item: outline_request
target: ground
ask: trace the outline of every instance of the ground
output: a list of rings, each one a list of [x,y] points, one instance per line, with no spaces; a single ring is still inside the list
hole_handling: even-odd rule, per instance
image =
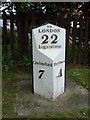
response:
[[[42,117],[63,118],[67,118],[71,117],[75,118],[80,117],[87,118],[88,116],[88,96],[90,93],[87,89],[83,88],[81,85],[77,85],[77,83],[76,82],[71,80],[72,79],[66,79],[66,88],[65,93],[59,96],[55,101],[51,101],[43,98],[38,95],[34,95],[32,92],[32,76],[31,71],[26,71],[16,70],[12,72],[3,72],[3,80],[6,80],[6,82],[3,82],[3,88],[4,86],[3,93],[3,116],[4,118],[8,117],[12,118],[13,117],[20,117],[18,118],[25,117],[29,118],[33,117],[35,118]],[[13,80],[12,84],[11,81],[11,80]]]
[[[27,80],[22,80],[24,81],[19,82],[17,86],[18,86],[18,94],[16,96],[16,101],[14,109],[17,114],[18,112],[18,115],[29,115],[40,114],[53,113],[57,113],[61,112],[60,113],[65,111],[69,111],[73,110],[77,108],[88,108],[88,91],[81,86],[76,85],[76,83],[69,80],[67,80],[66,89],[65,93],[61,95],[54,101],[47,100],[37,95],[34,95],[32,92],[32,88],[31,81]]]

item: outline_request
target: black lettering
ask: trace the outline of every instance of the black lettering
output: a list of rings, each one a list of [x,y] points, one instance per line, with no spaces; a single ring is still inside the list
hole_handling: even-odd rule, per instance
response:
[[[47,39],[48,41],[48,37],[45,33],[42,37],[42,39],[43,39],[45,40],[41,43],[44,44],[48,43]]]
[[[60,29],[57,29],[57,32],[60,32]]]
[[[46,29],[46,32],[49,32],[49,29]]]
[[[41,33],[56,33],[60,32],[60,29],[38,29],[38,32]]]
[[[43,74],[44,74],[44,70],[39,70],[40,76],[39,74],[39,78],[40,80]]]
[[[54,44],[58,42],[57,40],[58,36],[54,34],[50,37],[53,39],[54,37],[54,40],[50,43],[54,43]]]
[[[41,33],[40,29],[38,29],[38,32]]]

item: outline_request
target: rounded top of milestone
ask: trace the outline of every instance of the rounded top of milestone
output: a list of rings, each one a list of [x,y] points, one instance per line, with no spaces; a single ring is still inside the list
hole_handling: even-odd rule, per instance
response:
[[[43,26],[38,29],[38,33],[59,33],[60,32],[60,28],[59,28],[55,26],[54,25],[54,28],[52,24],[47,24],[47,26],[46,24],[44,28]]]

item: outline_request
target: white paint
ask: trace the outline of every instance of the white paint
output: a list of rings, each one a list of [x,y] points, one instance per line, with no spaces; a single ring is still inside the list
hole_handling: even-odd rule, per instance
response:
[[[65,76],[65,42],[66,30],[63,28],[59,27],[55,25],[49,24],[47,24],[40,27],[36,28],[32,30],[32,38],[33,56],[33,81],[34,93],[39,94],[39,95],[49,99],[55,100],[57,96],[58,96],[64,92]],[[62,76],[58,76],[61,68],[62,72]],[[46,43],[42,44],[42,42],[45,40]],[[46,41],[46,37],[48,36],[48,38]],[[47,46],[47,48],[45,49],[43,48]],[[39,78],[41,74],[42,74],[41,78]],[[42,40],[42,38],[43,34],[44,36]],[[57,31],[57,32],[54,31],[58,30]],[[53,49],[52,47],[53,45]],[[41,32],[42,31],[44,32]],[[53,31],[55,32],[52,32]],[[55,39],[56,38],[58,39]],[[52,43],[53,42],[55,43]],[[40,47],[41,46],[43,47]]]

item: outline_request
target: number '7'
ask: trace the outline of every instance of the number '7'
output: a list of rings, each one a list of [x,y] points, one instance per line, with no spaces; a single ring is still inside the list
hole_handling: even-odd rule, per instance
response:
[[[43,74],[44,74],[45,70],[39,70],[40,76],[39,74],[39,78],[40,80]]]

